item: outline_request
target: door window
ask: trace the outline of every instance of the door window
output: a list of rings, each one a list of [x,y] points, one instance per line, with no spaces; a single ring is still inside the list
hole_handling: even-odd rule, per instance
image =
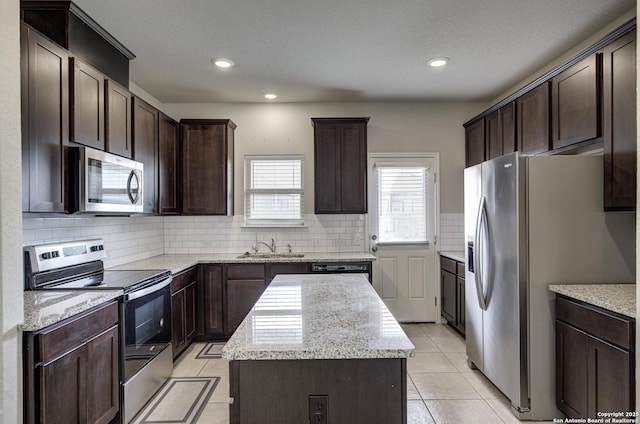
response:
[[[428,224],[434,219],[429,212],[432,208],[428,207],[433,197],[433,174],[428,164],[412,163],[405,161],[398,161],[393,163],[375,163],[373,168],[376,187],[375,194],[376,198],[375,233],[378,238],[377,244],[394,243],[428,243],[433,237],[433,225]]]

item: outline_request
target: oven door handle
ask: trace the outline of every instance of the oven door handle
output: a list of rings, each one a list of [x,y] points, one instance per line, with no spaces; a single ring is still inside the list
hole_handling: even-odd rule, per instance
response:
[[[125,295],[125,300],[128,301],[140,298],[154,292],[162,289],[169,285],[172,281],[172,277],[170,277],[160,282],[144,288],[143,289],[134,291]]]

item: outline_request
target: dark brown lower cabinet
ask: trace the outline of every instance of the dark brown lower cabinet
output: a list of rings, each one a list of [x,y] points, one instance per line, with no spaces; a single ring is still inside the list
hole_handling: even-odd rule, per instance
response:
[[[237,328],[259,298],[264,290],[264,280],[227,280],[227,317],[226,324],[228,333],[232,334]]]
[[[441,314],[447,321],[455,324],[456,318],[456,312],[457,308],[456,295],[457,288],[456,283],[456,275],[442,269],[441,274]]]
[[[174,276],[171,287],[172,293],[172,339],[173,357],[175,358],[189,346],[195,335],[196,323],[196,298],[197,276],[196,268],[192,267]]]
[[[39,380],[43,386],[40,395],[40,407],[39,422],[44,423],[79,423],[84,421],[87,416],[87,380],[86,376],[87,360],[87,349],[83,346],[39,368]]]
[[[273,279],[278,275],[285,274],[306,274],[310,272],[310,264],[305,262],[299,263],[272,263],[266,265],[268,277],[265,285],[269,285]]]
[[[185,301],[184,290],[183,290],[171,295],[172,315],[172,343],[173,357],[174,359],[183,351],[186,346],[186,338],[184,324],[184,320],[185,310],[184,305]]]
[[[558,409],[570,417],[587,416],[587,361],[588,335],[557,320],[556,325],[556,397]]]
[[[230,335],[236,330],[263,292],[265,287],[265,280],[264,265],[252,264],[240,264],[236,265],[227,265],[226,293],[226,332]]]
[[[222,265],[203,264],[199,265],[198,276],[199,285],[198,290],[199,295],[198,298],[203,300],[198,305],[198,315],[199,319],[198,323],[199,333],[206,338],[225,338],[225,332],[223,306],[223,280]]]
[[[25,423],[90,423],[107,424],[117,416],[120,409],[119,396],[119,348],[118,311],[117,302],[113,301],[36,332],[25,332],[23,340],[24,344],[24,393]]]
[[[458,274],[456,278],[456,287],[457,293],[456,299],[457,305],[457,318],[455,326],[463,335],[465,334],[466,316],[465,307],[466,309],[465,290],[465,281],[464,274]]]
[[[114,326],[94,339],[87,343],[87,406],[87,412],[90,423],[109,423],[119,410],[119,337],[118,328]]]
[[[185,288],[185,333],[187,346],[194,337],[196,333],[197,325],[196,314],[197,284],[193,283]]]
[[[451,326],[457,330],[464,336],[465,332],[465,284],[464,273],[465,267],[463,263],[450,258],[441,256],[440,260],[441,272],[441,315]]]
[[[188,287],[180,281],[185,272],[175,275],[172,287],[173,300],[173,340],[174,358],[181,352],[195,339],[199,341],[218,340],[228,340],[239,326],[275,276],[283,274],[309,274],[311,266],[311,262],[295,262],[287,263],[270,262],[263,263],[199,264],[197,270],[196,284]],[[192,317],[188,307],[193,304],[197,305],[194,321],[190,318],[185,320],[184,316]],[[183,294],[178,293],[179,287],[186,287]],[[369,272],[371,276],[371,263],[367,261]],[[195,267],[187,271],[195,273]]]
[[[598,412],[626,412],[635,410],[635,336],[635,320],[596,307],[559,296],[556,301],[556,402],[558,409],[569,417],[578,418],[599,418]]]

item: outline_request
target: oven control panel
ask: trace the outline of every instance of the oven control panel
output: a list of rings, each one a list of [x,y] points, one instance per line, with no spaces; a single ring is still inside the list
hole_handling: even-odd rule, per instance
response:
[[[29,260],[32,272],[40,272],[62,267],[74,265],[104,259],[106,256],[103,239],[88,240],[69,242],[38,245],[24,247],[25,256],[25,260]]]

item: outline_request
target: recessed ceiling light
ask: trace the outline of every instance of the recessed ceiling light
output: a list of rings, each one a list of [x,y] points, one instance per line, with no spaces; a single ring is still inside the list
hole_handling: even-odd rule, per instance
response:
[[[278,96],[277,94],[271,93],[266,93],[268,94],[264,94],[263,98],[264,96],[265,99],[272,100],[276,99]]]
[[[446,57],[438,57],[432,59],[428,61],[428,65],[432,67],[437,68],[442,67],[449,63],[450,59]]]
[[[233,66],[234,65],[233,61],[230,60],[225,58],[214,58],[213,60],[212,58],[212,63],[216,66],[222,68],[228,68]]]

